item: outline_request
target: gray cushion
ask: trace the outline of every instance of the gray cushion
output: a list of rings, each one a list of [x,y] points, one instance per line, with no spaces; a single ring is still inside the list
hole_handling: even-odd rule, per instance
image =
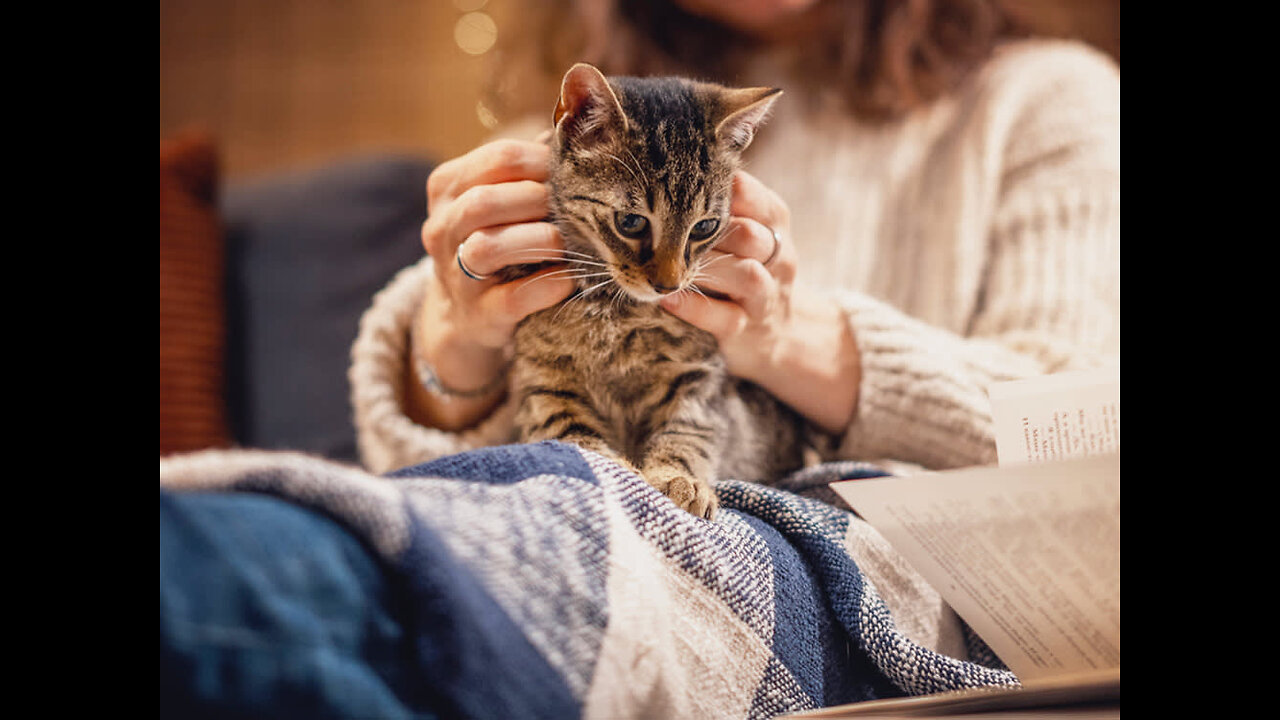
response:
[[[425,216],[425,185],[432,163],[417,157],[380,156],[351,159],[313,170],[233,185],[225,192],[222,206],[228,241],[228,402],[234,439],[245,447],[301,450],[348,462],[357,460],[347,372],[350,348],[356,336],[358,321],[374,295],[400,269],[423,257],[419,228]]]

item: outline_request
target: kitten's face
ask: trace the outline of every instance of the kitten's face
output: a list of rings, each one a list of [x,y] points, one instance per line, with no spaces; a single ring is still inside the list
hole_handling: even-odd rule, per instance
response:
[[[693,285],[709,251],[728,230],[733,175],[741,155],[779,91],[768,89],[729,90],[718,86],[674,79],[603,78],[593,67],[578,64],[566,77],[557,113],[550,181],[554,216],[564,235],[570,263],[581,259],[580,288],[609,287],[610,281],[633,299],[648,303]]]

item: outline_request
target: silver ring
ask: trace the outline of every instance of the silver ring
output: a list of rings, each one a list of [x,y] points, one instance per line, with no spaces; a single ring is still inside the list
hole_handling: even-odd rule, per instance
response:
[[[780,252],[781,244],[780,236],[777,230],[769,226],[774,242],[772,250],[768,258],[761,263],[766,267],[770,265],[776,258]]]
[[[469,269],[464,262],[461,255],[461,244],[455,252],[456,263],[464,275],[473,280],[478,281],[483,281],[488,279],[493,276],[489,274],[484,275],[478,274]]]

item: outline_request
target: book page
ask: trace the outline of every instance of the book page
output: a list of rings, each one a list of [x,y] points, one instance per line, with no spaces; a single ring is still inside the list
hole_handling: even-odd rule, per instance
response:
[[[1118,454],[1058,462],[960,470],[907,477],[865,479],[833,483],[831,487],[860,515],[876,528],[970,625],[1022,681],[1082,671],[1120,667],[1120,483]]]
[[[1117,365],[1097,370],[1062,373],[991,385],[988,391],[991,404],[999,464],[1043,462],[1076,457],[1085,457],[1120,452],[1120,371]]]

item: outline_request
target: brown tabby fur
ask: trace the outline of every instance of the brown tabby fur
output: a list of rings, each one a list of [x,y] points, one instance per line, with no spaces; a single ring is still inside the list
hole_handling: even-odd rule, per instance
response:
[[[517,424],[523,442],[556,438],[607,455],[636,470],[653,486],[695,515],[711,518],[718,504],[709,482],[718,478],[769,482],[802,465],[803,420],[755,384],[729,376],[713,336],[676,318],[655,303],[665,292],[692,290],[709,250],[723,237],[728,224],[733,172],[739,167],[739,156],[780,91],[764,88],[736,90],[679,79],[604,78],[594,67],[578,64],[566,75],[556,113],[550,173],[553,218],[565,238],[565,261],[579,289],[566,302],[528,317],[517,329],[512,388],[520,403]],[[634,240],[624,237],[616,220],[629,212],[647,218],[649,232]],[[718,228],[709,237],[689,238],[694,225],[704,219],[718,220]]]

